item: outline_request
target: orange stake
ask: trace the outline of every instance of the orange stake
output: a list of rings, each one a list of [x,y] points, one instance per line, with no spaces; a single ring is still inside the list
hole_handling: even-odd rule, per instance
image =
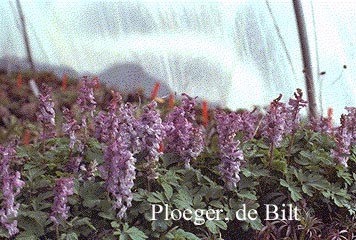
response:
[[[169,109],[173,109],[175,104],[174,94],[172,93],[170,93],[169,98]]]
[[[96,91],[98,89],[100,89],[101,85],[100,87],[100,82],[98,77],[96,76],[94,76],[93,80]]]
[[[207,101],[202,101],[202,110],[203,124],[206,128],[207,127],[209,122],[208,104]]]
[[[66,91],[65,90],[67,89],[68,79],[68,78],[66,73],[63,74],[62,83],[62,90]]]
[[[28,145],[30,140],[31,133],[29,129],[26,129],[23,137],[23,143],[24,145]]]
[[[151,100],[154,100],[157,96],[160,86],[160,82],[156,82],[152,91],[151,96]]]
[[[328,125],[329,129],[331,129],[333,124],[332,123],[333,108],[328,108],[327,113],[327,117]]]
[[[17,88],[21,88],[22,84],[22,75],[20,72],[17,76],[16,81]]]
[[[158,150],[161,154],[164,150],[164,146],[163,143],[160,143],[159,148],[159,150]]]

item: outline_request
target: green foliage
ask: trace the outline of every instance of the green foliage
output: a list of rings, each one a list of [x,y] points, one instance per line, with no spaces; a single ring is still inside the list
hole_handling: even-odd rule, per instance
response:
[[[82,168],[76,173],[67,173],[66,166],[71,155],[79,152],[69,150],[69,138],[59,137],[45,141],[17,147],[17,161],[13,162],[13,168],[21,172],[21,177],[25,182],[25,186],[15,200],[21,205],[17,219],[20,232],[14,239],[112,239],[127,240],[162,239],[182,240],[211,239],[250,239],[329,239],[335,231],[346,237],[339,239],[350,239],[356,235],[353,223],[356,217],[356,146],[352,147],[348,168],[338,165],[331,156],[331,150],[336,146],[333,137],[326,134],[301,128],[291,136],[285,136],[279,148],[273,148],[273,160],[270,159],[270,148],[263,139],[255,138],[246,142],[240,141],[245,160],[241,166],[240,179],[236,188],[230,191],[226,190],[217,167],[220,162],[218,155],[217,137],[213,134],[209,140],[210,144],[201,155],[191,163],[191,168],[185,169],[180,165],[182,159],[174,153],[167,152],[161,156],[158,169],[159,177],[151,181],[147,181],[143,167],[144,153],[137,153],[137,175],[133,189],[133,201],[124,218],[119,220],[113,207],[114,198],[105,191],[105,182],[97,168],[91,178],[86,177],[87,172]],[[67,220],[60,219],[58,227],[49,220],[53,201],[53,189],[56,178],[74,176],[74,194],[69,197],[68,202],[71,211]],[[90,137],[84,140],[83,164],[86,168],[95,161],[99,167],[104,161],[103,154],[104,146],[94,138]],[[298,208],[297,219],[266,219],[266,204],[276,205],[291,204]],[[23,129],[16,118],[12,117],[4,121],[6,127],[0,129],[0,139],[11,140],[13,135],[21,135]],[[10,238],[5,228],[0,225],[0,238]],[[154,206],[161,211],[153,215]],[[245,214],[256,211],[251,218]],[[29,124],[25,127],[35,129],[34,125]],[[0,202],[4,199],[0,192]],[[282,214],[282,208],[277,213]],[[36,137],[36,130],[32,131]],[[243,137],[239,133],[237,138]]]
[[[147,190],[147,183],[143,175],[137,178],[134,190],[133,206],[129,209],[125,218],[120,222],[112,208],[112,199],[105,191],[103,180],[98,171],[92,180],[81,180],[84,173],[80,172],[75,175],[75,194],[68,199],[71,208],[70,217],[67,221],[62,221],[58,227],[60,239],[76,239],[101,237],[105,239],[129,239],[138,240],[150,238],[165,239],[199,239],[209,237],[218,239],[221,235],[236,234],[252,234],[257,231],[263,231],[266,227],[264,204],[273,204],[292,203],[302,209],[312,210],[320,221],[328,222],[336,220],[336,211],[352,218],[356,211],[356,174],[334,163],[330,156],[328,146],[322,136],[304,130],[303,137],[293,143],[299,150],[292,151],[292,155],[276,154],[271,166],[266,160],[266,149],[261,142],[245,142],[243,149],[253,149],[253,154],[245,154],[248,158],[241,170],[241,179],[236,189],[232,191],[225,190],[217,172],[215,164],[206,169],[205,165],[216,160],[209,158],[201,159],[188,169],[177,167],[173,155],[163,155],[162,161],[166,161],[159,170],[159,178],[151,184],[151,191]],[[56,236],[56,228],[49,219],[53,198],[53,186],[56,178],[69,175],[64,169],[69,155],[68,138],[55,138],[46,142],[46,151],[43,152],[43,144],[17,147],[17,155],[22,161],[17,162],[15,168],[20,169],[26,184],[17,201],[21,203],[18,219],[20,232],[15,239],[37,239],[45,236],[50,238]],[[89,138],[84,153],[84,160],[87,165],[92,161],[103,162],[101,145],[94,139]],[[236,212],[245,206],[247,211],[255,208],[259,214],[255,219],[236,220]],[[179,218],[179,213],[165,216],[166,207],[170,213],[173,209],[190,210],[192,216],[188,219]],[[210,210],[212,214],[221,209],[218,217],[208,221],[206,214],[194,215],[198,210]],[[156,220],[152,219],[152,204],[161,205],[165,210],[156,215]],[[5,229],[0,227],[0,236],[7,237]],[[285,149],[275,149],[281,153]],[[303,143],[305,148],[298,148]]]

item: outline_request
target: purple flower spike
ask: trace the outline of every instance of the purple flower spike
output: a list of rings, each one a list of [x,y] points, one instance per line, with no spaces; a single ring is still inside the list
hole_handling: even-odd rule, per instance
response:
[[[332,155],[338,162],[339,163],[345,167],[348,167],[347,163],[350,153],[350,149],[352,138],[352,134],[347,125],[347,117],[344,115],[342,115],[340,120],[341,124],[341,125],[337,130],[336,135],[335,133],[336,141],[336,149],[331,150]]]
[[[142,146],[141,147],[141,151],[147,151],[148,153],[145,159],[146,161],[145,166],[147,173],[147,177],[149,180],[156,179],[158,175],[156,171],[158,165],[159,157],[163,154],[159,152],[160,145],[165,137],[165,128],[163,124],[162,125],[162,120],[159,114],[156,110],[157,104],[155,101],[153,101],[142,109],[144,112],[141,117],[140,128],[139,132],[140,132]]]
[[[133,155],[128,149],[128,147],[120,136],[112,142],[105,150],[104,159],[105,163],[99,167],[99,169],[103,177],[106,181],[106,190],[110,193],[115,197],[115,201],[114,208],[119,210],[117,217],[121,219],[124,215],[126,211],[132,204],[133,195],[131,190],[134,185],[134,180],[136,176],[136,172],[135,165],[136,160]]]
[[[238,147],[240,143],[238,140],[235,140],[236,133],[236,129],[233,127],[236,123],[237,119],[235,113],[228,114],[222,111],[216,111],[215,118],[217,123],[218,143],[220,150],[220,156],[221,162],[218,167],[221,174],[221,177],[225,184],[226,189],[231,190],[235,188],[237,183],[240,179],[239,175],[241,162],[244,160],[243,153]]]
[[[203,133],[201,128],[194,126],[194,123],[196,126],[195,117],[195,112],[194,108],[196,104],[195,99],[192,98],[185,94],[182,94],[182,105],[178,107],[174,107],[173,111],[168,114],[165,120],[166,131],[167,135],[167,150],[172,151],[180,155],[183,159],[185,163],[185,167],[189,168],[191,159],[195,159],[203,151],[204,145]]]
[[[121,96],[117,92],[113,92],[113,96],[112,100],[111,100],[106,113],[104,111],[100,111],[95,118],[95,136],[99,141],[103,143],[107,143],[110,139],[114,139],[117,134],[118,128],[118,119],[117,115],[118,107],[118,103],[122,100]]]
[[[3,200],[2,205],[2,209],[0,209],[0,221],[3,226],[7,229],[10,236],[16,235],[19,231],[17,227],[17,220],[9,220],[9,218],[13,218],[18,216],[18,211],[20,204],[15,202],[15,197],[18,195],[25,184],[21,179],[21,175],[20,172],[16,171],[15,174],[12,172],[10,166],[12,161],[15,157],[16,152],[14,147],[9,147],[5,148],[0,145],[0,154],[2,157],[0,164],[0,180],[2,187]]]
[[[286,108],[284,103],[279,102],[282,96],[281,94],[280,96],[271,103],[268,111],[263,121],[262,136],[266,138],[270,144],[271,143],[274,146],[278,147],[281,141],[282,141],[282,137],[286,130]]]
[[[308,102],[302,98],[303,96],[302,90],[298,88],[296,93],[294,93],[295,99],[290,99],[288,105],[289,103],[289,106],[287,110],[286,133],[286,134],[293,133],[297,130],[300,124],[300,110],[304,107],[306,107]]]
[[[136,153],[140,151],[141,145],[138,134],[139,128],[139,123],[138,119],[135,118],[136,107],[130,103],[126,103],[125,105],[121,106],[118,119],[119,119],[119,134],[131,150],[132,149],[132,153]]]
[[[54,194],[54,201],[52,207],[52,212],[50,218],[50,219],[53,223],[57,225],[59,224],[57,216],[59,215],[65,221],[68,217],[68,213],[70,208],[67,204],[68,200],[68,196],[73,195],[74,182],[72,177],[67,177],[69,178],[63,178],[57,179],[55,183]]]
[[[320,118],[316,119],[312,119],[309,123],[308,125],[309,129],[310,129],[315,132],[320,132],[325,133],[329,135],[334,135],[335,129],[333,129],[330,125],[329,119],[321,116]]]
[[[355,143],[356,141],[356,108],[354,107],[347,107],[345,108],[348,112],[348,114],[346,116],[347,121],[347,125],[349,130],[352,135],[352,143]]]
[[[244,134],[243,141],[247,141],[253,138],[254,135],[256,130],[256,123],[258,119],[256,115],[255,116],[253,110],[252,112],[248,111],[244,111],[240,113],[231,113],[231,117],[235,118],[232,123],[231,127],[236,128],[236,131],[242,131]]]
[[[73,114],[68,108],[64,108],[63,111],[63,116],[65,120],[65,123],[63,123],[62,129],[65,135],[69,136],[70,140],[69,148],[72,150],[74,149],[74,146],[77,141],[79,141],[76,136],[75,132],[80,129],[80,127],[76,120],[74,118]]]
[[[89,113],[92,118],[94,117],[94,112],[96,108],[96,104],[97,104],[94,97],[93,87],[94,84],[87,79],[87,77],[84,77],[84,82],[80,90],[79,96],[77,100],[77,103],[82,113],[82,125],[85,129],[87,126],[87,114],[85,113]]]
[[[56,136],[55,115],[54,107],[54,103],[51,96],[50,95],[50,90],[47,86],[43,84],[42,86],[42,90],[39,96],[39,110],[38,121],[40,121],[42,125],[42,128],[41,137],[43,140],[55,137]]]

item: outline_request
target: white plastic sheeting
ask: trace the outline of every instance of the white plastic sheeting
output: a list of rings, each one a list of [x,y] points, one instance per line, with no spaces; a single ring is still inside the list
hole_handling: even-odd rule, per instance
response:
[[[228,1],[85,1],[21,1],[26,21],[34,59],[37,65],[42,63],[68,66],[83,74],[99,75],[103,80],[120,87],[119,74],[114,66],[127,63],[137,64],[150,76],[168,84],[172,91],[183,92],[227,106],[233,109],[266,104],[281,93],[288,99],[297,87],[305,89],[300,50],[292,1],[262,0]],[[343,112],[343,106],[356,106],[356,59],[355,47],[356,39],[356,1],[302,1],[305,14],[315,69],[315,79],[319,108],[333,107],[337,114]],[[0,1],[1,18],[0,58],[7,59],[7,64],[16,64],[13,57],[26,58],[15,1]],[[325,75],[320,76],[317,71],[326,71]]]

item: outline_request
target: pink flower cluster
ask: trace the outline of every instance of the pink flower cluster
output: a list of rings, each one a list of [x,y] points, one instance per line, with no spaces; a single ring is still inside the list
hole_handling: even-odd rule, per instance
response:
[[[80,90],[79,96],[77,99],[77,103],[79,107],[82,114],[82,121],[81,123],[83,128],[86,128],[87,124],[87,120],[88,116],[86,115],[87,111],[92,118],[94,117],[94,112],[96,108],[96,103],[93,90],[94,86],[94,83],[89,81],[86,76],[83,79],[83,84]]]
[[[236,127],[234,128],[233,126],[239,126],[239,120],[238,116],[234,113],[227,113],[223,111],[216,111],[215,115],[216,123],[216,127],[218,135],[218,144],[220,149],[219,153],[221,162],[218,167],[221,177],[225,184],[226,189],[231,190],[235,189],[237,183],[240,179],[239,175],[241,162],[244,160],[243,154],[239,147],[240,141],[235,139],[236,134],[238,130]]]
[[[131,190],[134,185],[134,180],[136,177],[136,170],[135,165],[137,159],[133,157],[133,149],[137,149],[139,146],[138,139],[135,139],[137,126],[137,121],[134,117],[134,110],[129,104],[118,106],[118,102],[122,99],[118,93],[114,93],[113,98],[109,106],[107,115],[103,112],[99,112],[95,120],[96,126],[96,137],[104,143],[106,143],[106,146],[104,150],[104,163],[99,169],[105,181],[106,190],[115,198],[114,208],[119,209],[117,216],[119,219],[123,218],[126,211],[131,205],[133,195]]]
[[[281,141],[284,134],[294,134],[300,126],[300,110],[307,106],[307,101],[302,98],[303,94],[301,89],[297,89],[297,91],[294,95],[295,99],[289,99],[288,106],[284,103],[280,102],[282,95],[272,101],[270,105],[266,115],[262,121],[262,136],[271,144],[276,147],[278,147]]]
[[[167,139],[166,137],[167,145],[167,151],[171,151],[177,153],[183,160],[187,169],[190,165],[190,161],[198,157],[203,150],[204,146],[204,141],[202,128],[197,125],[195,119],[195,110],[194,110],[196,103],[195,99],[191,98],[187,94],[182,94],[182,105],[178,107],[174,107],[173,111],[168,114],[165,120]]]
[[[66,205],[68,201],[68,196],[73,195],[73,191],[74,185],[73,177],[69,177],[67,178],[63,178],[57,179],[55,183],[54,194],[54,201],[52,207],[52,212],[50,218],[50,219],[54,224],[58,225],[59,221],[58,216],[60,216],[62,220],[67,220],[70,207]]]
[[[145,159],[146,160],[145,167],[148,180],[155,179],[158,177],[156,170],[158,166],[159,159],[162,154],[159,150],[165,136],[165,127],[162,122],[162,120],[159,114],[156,110],[157,104],[154,100],[152,102],[143,108],[143,113],[140,120],[139,134],[141,139],[141,151],[147,152]]]
[[[39,110],[38,121],[42,124],[42,128],[41,137],[43,140],[55,137],[56,135],[55,115],[54,104],[52,97],[50,95],[50,89],[45,85],[43,85],[39,97]]]
[[[15,158],[16,152],[14,147],[4,147],[0,146],[0,154],[1,158],[0,165],[0,181],[2,190],[3,200],[2,205],[2,209],[0,209],[0,221],[3,226],[7,229],[10,236],[16,235],[19,231],[17,227],[17,220],[9,220],[12,218],[16,218],[18,215],[18,211],[20,204],[15,202],[15,197],[19,194],[21,189],[24,187],[25,183],[21,180],[21,176],[20,172],[16,171],[15,174],[11,169],[11,163]]]

